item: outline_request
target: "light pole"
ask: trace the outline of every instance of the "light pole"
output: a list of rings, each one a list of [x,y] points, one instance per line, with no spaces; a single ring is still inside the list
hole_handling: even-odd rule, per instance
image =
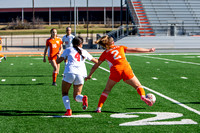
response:
[[[70,1],[70,28],[71,26],[71,0]]]
[[[88,17],[88,0],[87,1],[87,37],[86,41],[88,41],[88,20],[89,22]]]
[[[34,0],[32,0],[32,4],[33,16],[33,21],[32,19],[33,23],[33,27],[35,23],[35,13],[34,4]]]
[[[113,4],[113,0],[112,1],[112,31],[114,28],[114,9]]]
[[[76,37],[76,5],[75,0],[74,1],[74,34]]]

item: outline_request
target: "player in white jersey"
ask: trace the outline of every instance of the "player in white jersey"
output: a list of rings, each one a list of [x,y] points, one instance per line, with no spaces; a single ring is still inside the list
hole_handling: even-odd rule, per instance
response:
[[[73,46],[72,41],[74,37],[75,36],[71,34],[71,29],[72,28],[68,27],[66,29],[66,35],[63,36],[62,40],[64,49],[69,48],[67,47],[72,47]]]
[[[85,65],[85,61],[86,59],[91,61],[95,63],[98,63],[98,60],[94,58],[93,57],[93,56],[89,54],[86,50],[82,49],[83,43],[83,39],[80,37],[76,37],[72,40],[73,46],[74,47],[70,47],[65,50],[61,56],[57,61],[57,63],[60,63],[67,58],[69,58],[65,67],[63,79],[62,84],[62,96],[63,102],[67,111],[65,114],[65,115],[70,116],[72,115],[72,111],[70,107],[70,101],[68,95],[69,90],[72,84],[73,84],[74,91],[73,94],[74,99],[78,102],[82,102],[83,108],[83,110],[86,110],[88,106],[87,97],[85,94],[84,96],[81,94],[84,82],[84,79],[87,75],[86,67]]]

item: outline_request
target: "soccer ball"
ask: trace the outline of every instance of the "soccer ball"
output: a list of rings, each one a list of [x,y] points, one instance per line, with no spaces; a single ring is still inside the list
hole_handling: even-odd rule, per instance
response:
[[[148,93],[146,96],[146,98],[150,99],[154,104],[156,100],[156,99],[155,95],[151,93]]]

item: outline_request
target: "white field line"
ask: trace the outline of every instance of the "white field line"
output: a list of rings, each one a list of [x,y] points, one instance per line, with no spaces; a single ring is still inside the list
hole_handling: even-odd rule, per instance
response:
[[[143,86],[144,89],[145,87],[145,89],[154,93],[170,101],[183,107],[199,115],[200,115],[200,111],[198,111],[188,106],[183,104],[184,103],[180,103],[180,102],[173,99],[158,92],[151,89],[147,87]]]
[[[99,68],[105,71],[110,73],[110,71],[104,68],[99,66]],[[87,61],[85,61],[87,64],[94,65],[94,63],[91,63]]]
[[[145,89],[162,97],[178,105],[183,107],[184,108],[197,114],[200,115],[200,111],[198,111],[182,103],[180,103],[180,102],[173,99],[158,92],[151,89],[147,87],[143,86],[144,88]],[[102,67],[98,67],[101,69],[107,72],[111,72],[110,71]],[[94,64],[86,61],[87,64],[93,65]]]
[[[177,62],[180,63],[187,64],[200,65],[200,63],[189,62],[176,60],[163,58],[156,57],[152,57],[146,56],[137,55],[137,56],[149,58],[162,60],[169,61]]]

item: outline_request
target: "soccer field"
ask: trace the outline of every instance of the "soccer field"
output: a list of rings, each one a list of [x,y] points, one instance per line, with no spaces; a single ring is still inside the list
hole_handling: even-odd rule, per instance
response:
[[[147,106],[140,98],[135,89],[121,81],[115,86],[109,95],[102,109],[102,113],[95,113],[99,98],[106,84],[109,74],[109,68],[107,62],[103,63],[99,69],[94,73],[92,80],[85,82],[82,94],[88,96],[89,101],[89,106],[87,110],[83,112],[81,103],[75,102],[72,97],[73,89],[71,88],[69,96],[71,101],[71,106],[73,113],[72,117],[63,117],[62,115],[66,112],[62,100],[61,91],[62,73],[64,70],[64,65],[62,62],[60,73],[57,79],[57,87],[51,85],[52,81],[52,66],[48,63],[43,63],[41,56],[8,57],[7,60],[0,63],[0,120],[0,133],[15,132],[62,132],[149,132],[178,132],[183,133],[200,132],[200,100],[199,96],[200,92],[200,54],[196,53],[160,54],[127,54],[126,56],[135,74],[138,78],[145,89],[146,93],[153,93],[157,99],[155,104],[151,107]],[[88,73],[92,66],[91,62],[86,62]],[[100,57],[96,53],[93,57]]]

